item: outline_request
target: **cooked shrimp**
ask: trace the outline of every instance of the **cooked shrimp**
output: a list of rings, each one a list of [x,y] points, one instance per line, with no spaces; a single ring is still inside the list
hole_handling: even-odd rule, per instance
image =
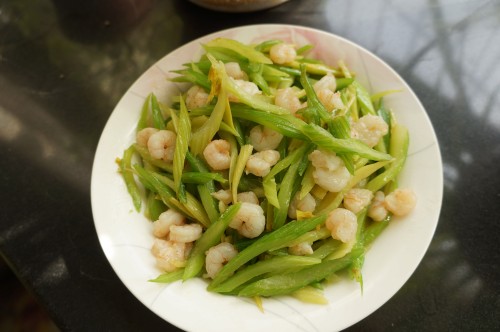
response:
[[[187,91],[186,95],[185,104],[186,102],[186,107],[189,109],[199,108],[204,106],[207,104],[209,95],[208,94],[203,88],[197,85],[194,85]]]
[[[332,238],[339,240],[345,243],[353,241],[355,239],[357,230],[357,217],[353,212],[343,208],[336,208],[328,214],[325,224],[328,230],[330,230]]]
[[[144,128],[136,133],[136,141],[138,145],[143,147],[147,147],[148,142],[150,137],[154,134],[158,132],[159,130],[155,128],[147,127],[149,128]]]
[[[272,46],[269,53],[270,57],[270,58],[274,63],[279,64],[283,64],[292,62],[296,57],[297,55],[295,48],[290,44],[281,43]]]
[[[322,89],[324,90],[320,90],[317,94],[318,98],[322,104],[323,104],[327,111],[331,112],[332,111],[338,109],[343,109],[345,106],[340,96],[340,92],[331,92],[333,91],[326,89]]]
[[[172,241],[168,241],[160,239],[155,239],[152,249],[152,253],[156,259],[157,265],[158,267],[166,272],[171,272],[176,270],[181,267],[185,266],[186,260],[192,247],[192,244],[180,243]]]
[[[157,237],[164,237],[168,235],[170,231],[170,227],[174,225],[179,226],[184,224],[186,219],[184,215],[172,209],[170,209],[160,214],[158,220],[153,223],[153,235]]]
[[[213,170],[222,170],[229,169],[231,160],[230,151],[230,143],[225,140],[219,139],[210,142],[205,148],[203,152],[205,159],[209,165]]]
[[[232,201],[232,195],[230,190],[228,188],[227,190],[221,189],[216,192],[212,193],[212,196],[218,200],[222,202],[226,205],[229,205]]]
[[[257,196],[254,192],[250,191],[246,192],[242,192],[237,194],[237,198],[238,202],[245,202],[253,204],[259,204],[259,200]]]
[[[168,162],[172,161],[173,159],[176,143],[176,139],[177,135],[173,132],[168,130],[159,130],[159,131],[151,135],[147,143],[148,149],[150,154],[152,158],[157,159],[161,159]]]
[[[337,86],[336,82],[336,78],[330,73],[326,74],[328,75],[323,76],[320,80],[316,82],[313,86],[314,89],[317,94],[321,91],[324,90],[330,90],[331,92],[335,92]]]
[[[253,203],[242,202],[239,211],[230,223],[229,226],[230,227],[237,230],[239,234],[247,238],[254,238],[258,236],[263,232],[265,225],[265,219],[264,212],[260,205],[252,204]]]
[[[193,242],[200,238],[202,233],[202,227],[198,224],[194,223],[192,224],[188,224],[176,226],[175,224],[170,227],[170,232],[169,239],[172,241],[186,243]]]
[[[238,62],[229,62],[225,64],[225,69],[228,76],[233,78],[236,79],[248,81],[248,76],[245,71],[242,70]]]
[[[387,210],[391,212],[396,216],[404,216],[408,214],[413,210],[416,205],[416,195],[412,190],[408,189],[402,189],[398,188],[386,196],[384,201],[384,205]]]
[[[307,242],[303,242],[296,245],[290,246],[288,249],[289,254],[302,256],[304,255],[308,255],[313,253],[313,250],[311,244]]]
[[[382,137],[388,133],[388,126],[386,122],[379,116],[373,115],[365,115],[351,125],[351,137],[356,138],[360,140],[364,143],[370,147],[374,147],[379,141]]]
[[[308,193],[301,199],[299,199],[300,193],[296,193],[291,202],[289,206],[288,212],[288,216],[292,219],[296,219],[297,217],[297,210],[299,210],[305,212],[313,212],[316,207],[316,201],[312,195]]]
[[[252,96],[262,94],[262,90],[261,92],[258,87],[255,83],[239,79],[237,79],[229,78],[234,81],[238,87],[246,93]],[[239,102],[239,99],[235,96],[229,93],[228,97],[229,101],[234,102]]]
[[[293,88],[287,87],[289,88],[279,89],[277,90],[275,96],[275,105],[282,107],[289,110],[294,115],[302,106],[302,105]]]
[[[205,264],[208,276],[213,279],[226,263],[230,261],[234,257],[239,253],[231,243],[223,242],[211,248],[206,252]]]
[[[247,174],[251,173],[257,176],[263,177],[267,175],[270,171],[271,167],[277,163],[280,158],[279,152],[274,150],[267,150],[258,152],[250,156],[246,164],[245,170]]]
[[[256,151],[272,150],[276,149],[279,145],[283,137],[283,135],[267,127],[261,125],[257,125],[250,130],[249,138],[250,142]]]
[[[353,188],[348,191],[344,196],[344,207],[349,210],[356,214],[362,210],[369,205],[373,197],[373,193],[370,190],[358,188]]]
[[[371,204],[368,210],[368,216],[374,220],[375,221],[380,221],[384,220],[387,216],[388,212],[384,205],[385,195],[382,191],[377,191],[375,194]]]
[[[346,185],[350,178],[350,174],[343,162],[334,152],[319,150],[314,150],[308,157],[314,167],[313,176],[315,183],[324,189],[333,192],[340,192]]]

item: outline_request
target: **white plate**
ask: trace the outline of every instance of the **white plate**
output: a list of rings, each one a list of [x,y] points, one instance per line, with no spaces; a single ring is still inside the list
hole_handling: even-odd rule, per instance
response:
[[[106,125],[99,142],[93,166],[91,189],[91,200],[96,230],[105,255],[124,284],[142,303],[168,322],[188,331],[324,331],[341,330],[359,321],[377,309],[398,291],[417,267],[428,247],[437,225],[442,199],[442,165],[437,140],[428,116],[416,96],[396,72],[370,52],[345,39],[325,32],[303,27],[284,25],[255,25],[224,30],[193,41],[168,54],[150,68],[132,85],[119,102]],[[135,212],[115,162],[134,139],[134,132],[142,104],[149,93],[153,91],[161,102],[169,103],[169,99],[185,87],[167,81],[171,70],[180,68],[183,63],[198,59],[202,52],[199,45],[216,37],[233,38],[245,43],[254,43],[268,39],[280,39],[302,45],[309,43],[315,45],[314,56],[334,65],[342,58],[358,77],[373,93],[391,89],[403,89],[402,93],[394,94],[385,98],[386,105],[393,109],[399,122],[408,127],[411,139],[409,156],[400,180],[401,186],[412,188],[418,196],[417,206],[411,215],[393,222],[375,242],[367,254],[363,270],[364,282],[364,294],[356,282],[346,279],[327,287],[324,292],[329,301],[328,305],[305,304],[288,297],[265,299],[263,303],[265,312],[261,313],[251,300],[206,292],[206,283],[200,279],[163,285],[147,282],[161,272],[156,268],[150,249],[153,241],[151,225],[141,214]]]

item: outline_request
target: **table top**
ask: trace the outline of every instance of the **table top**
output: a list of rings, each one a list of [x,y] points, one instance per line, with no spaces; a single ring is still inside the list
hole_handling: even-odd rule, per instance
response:
[[[96,234],[90,204],[90,183],[93,158],[101,132],[116,103],[137,77],[159,59],[177,47],[200,36],[226,28],[249,24],[268,23],[298,24],[328,31],[354,41],[382,58],[406,80],[421,100],[434,126],[441,149],[444,171],[444,198],[439,223],[432,242],[423,260],[406,284],[384,305],[347,331],[387,331],[498,330],[500,326],[500,253],[497,236],[500,232],[500,100],[498,93],[500,85],[500,2],[469,0],[401,1],[343,1],[293,0],[271,9],[252,13],[231,14],[206,10],[186,1],[121,0],[73,2],[58,0],[5,0],[0,5],[0,166],[1,172],[0,251],[23,282],[38,298],[62,330],[81,331],[132,331],[149,330],[178,331],[139,302],[120,281],[105,258]]]

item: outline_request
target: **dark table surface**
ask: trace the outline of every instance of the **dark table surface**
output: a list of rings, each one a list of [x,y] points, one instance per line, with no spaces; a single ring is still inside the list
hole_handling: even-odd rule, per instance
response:
[[[500,304],[500,170],[500,2],[479,0],[377,1],[368,0],[292,1],[269,10],[243,14],[217,13],[200,8],[186,1],[122,0],[91,1],[37,0],[2,0],[0,4],[0,172],[1,197],[0,220],[0,251],[27,287],[33,291],[61,329],[71,331],[174,331],[178,330],[144,307],[120,281],[107,261],[99,244],[93,222],[90,200],[91,166],[100,134],[116,103],[135,79],[151,65],[170,51],[195,38],[224,28],[257,23],[277,23],[298,24],[325,30],[352,40],[378,55],[401,74],[418,95],[426,109],[437,133],[444,165],[444,198],[439,223],[433,240],[423,260],[413,275],[394,297],[368,317],[348,329],[352,331],[399,331],[500,330]]]

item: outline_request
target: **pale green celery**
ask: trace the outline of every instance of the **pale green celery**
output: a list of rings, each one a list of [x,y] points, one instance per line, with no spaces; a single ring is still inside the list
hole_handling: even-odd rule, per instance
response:
[[[316,184],[313,176],[314,168],[311,164],[309,164],[303,177],[301,183],[301,188],[299,194],[299,199],[303,199],[312,189],[315,185]]]
[[[226,48],[231,50],[240,54],[252,62],[262,63],[267,64],[272,64],[272,61],[261,52],[255,49],[250,46],[243,44],[235,40],[223,38],[217,38],[212,40],[205,45],[211,47],[215,47]]]
[[[220,128],[220,124],[224,115],[227,103],[227,95],[225,90],[221,89],[220,93],[219,93],[217,102],[209,118],[202,126],[202,127],[192,134],[190,143],[191,151],[195,156],[200,154],[210,142]]]
[[[175,73],[180,75],[169,80],[175,82],[185,82],[192,83],[199,86],[203,87],[206,91],[210,91],[211,87],[211,84],[207,76],[204,74],[191,68],[187,68],[173,71]]]
[[[173,171],[173,167],[172,163],[168,163],[162,160],[152,158],[147,148],[139,145],[136,142],[134,145],[134,149],[138,152],[143,160],[152,165],[170,173],[174,172]]]
[[[277,44],[284,43],[280,40],[267,40],[255,46],[254,47],[255,50],[265,53],[265,52],[269,52],[270,48],[275,45]]]
[[[364,115],[370,114],[372,115],[376,115],[376,112],[372,102],[371,99],[370,95],[364,86],[363,86],[356,80],[354,80],[351,84],[356,90],[356,94],[358,103],[359,103],[361,110]]]
[[[184,273],[184,269],[179,269],[172,272],[165,273],[160,275],[156,278],[154,279],[148,280],[149,282],[162,283],[171,283],[176,281],[181,280]]]
[[[263,181],[263,187],[265,195],[266,198],[269,204],[277,208],[280,208],[278,198],[277,187],[276,182],[274,177],[271,178]]]
[[[356,87],[351,84],[347,87],[347,91],[349,96],[348,109],[350,114],[353,121],[358,121],[359,117],[359,112],[357,100],[357,96]]]
[[[307,76],[306,68],[306,64],[301,64],[300,69],[301,70],[300,81],[305,91],[307,96],[307,100],[308,108],[314,112],[313,116],[316,124],[320,125],[320,120],[325,122],[329,120],[331,116],[326,110],[324,106],[321,102],[317,96],[315,91]]]
[[[134,167],[141,182],[144,186],[158,194],[163,202],[170,208],[182,212],[189,217],[195,219],[195,218],[187,208],[183,204],[179,202],[175,196],[175,192],[166,184],[155,176],[157,174],[146,170],[141,166],[135,163]]]
[[[338,240],[332,238],[328,238],[311,254],[307,256],[320,259],[323,259],[328,256],[332,253],[337,250],[342,243]]]
[[[273,229],[278,229],[284,225],[288,214],[288,208],[290,204],[291,199],[294,192],[295,183],[300,180],[298,170],[301,163],[297,162],[291,165],[290,165],[281,183],[280,188],[278,194],[278,203],[280,207],[275,209],[274,214]]]
[[[277,256],[248,266],[240,270],[220,285],[210,290],[220,293],[225,293],[233,291],[233,290],[256,277],[266,274],[275,272],[279,273],[289,268],[298,268],[321,263],[320,259],[306,257],[300,256],[289,255],[285,256]]]
[[[284,78],[289,78],[292,76],[291,75],[273,66],[269,65],[264,65],[263,68],[262,74],[265,80],[269,82],[270,81],[279,81]]]
[[[351,72],[350,71],[344,62],[344,61],[341,60],[337,62],[342,73],[345,78],[352,78]]]
[[[290,242],[287,246],[289,247],[295,245],[297,245],[304,242],[311,243],[312,243],[318,240],[328,238],[331,234],[331,232],[325,227],[321,227],[323,228],[313,230],[304,234],[293,241]]]
[[[392,180],[395,179],[402,169],[405,163],[408,151],[409,143],[409,136],[407,128],[398,124],[394,124],[391,129],[391,139],[389,152],[395,159],[394,161],[385,171],[369,181],[365,188],[374,192],[379,190]]]
[[[186,203],[181,203],[184,208],[184,210],[188,211],[190,216],[204,226],[207,227],[210,225],[210,220],[202,204],[198,201],[194,195],[187,191],[186,194]],[[175,188],[174,182],[169,178],[160,174],[154,173],[152,175],[171,189]]]
[[[206,251],[220,242],[221,237],[231,221],[233,220],[240,208],[241,204],[237,203],[227,208],[221,215],[219,219],[210,225],[202,235],[196,242],[192,251],[191,252],[186,264],[182,278],[185,280],[194,277],[199,274],[204,264]]]
[[[184,168],[185,160],[191,134],[191,124],[187,109],[183,98],[181,96],[180,103],[180,111],[177,129],[176,143],[173,161],[173,167],[174,189],[176,192],[180,201],[184,204],[186,203],[186,197],[185,188],[181,180],[182,175]]]
[[[326,217],[325,215],[299,221],[293,221],[274,231],[266,234],[258,239],[246,248],[240,252],[221,269],[209,285],[207,289],[212,290],[226,280],[238,269],[252,259],[265,252],[282,246],[314,228],[319,225],[325,222]]]
[[[237,130],[233,127],[232,127],[224,122],[222,122],[221,121],[219,130],[222,131],[226,132],[234,136],[239,138],[240,136]]]
[[[344,194],[348,191],[363,179],[367,178],[383,167],[393,161],[380,161],[362,167],[356,170],[354,174],[350,179],[346,186],[342,190],[341,192],[335,193],[329,193],[325,196],[321,202],[316,208],[317,213],[328,213],[339,206],[343,200]]]
[[[363,242],[365,246],[365,247],[369,247],[371,244],[381,233],[389,224],[392,217],[389,213],[389,215],[385,220],[378,222],[374,222],[369,225],[365,230],[363,234]]]
[[[236,166],[237,161],[238,157],[238,144],[234,136],[231,135],[225,132],[219,132],[219,136],[223,139],[229,142],[230,146],[230,154],[231,158],[230,162],[229,175],[228,175],[230,187],[231,183]]]
[[[303,133],[308,137],[311,142],[315,144],[320,148],[339,153],[354,153],[366,158],[377,161],[382,160],[390,160],[392,157],[388,154],[382,153],[369,147],[360,141],[355,139],[339,139],[332,136],[328,131],[317,125],[313,124],[309,124],[303,127]]]
[[[141,194],[138,186],[134,178],[134,174],[133,173],[131,164],[133,155],[135,152],[134,144],[125,150],[122,158],[119,163],[119,168],[126,185],[127,190],[131,196],[133,204],[137,212],[141,211],[142,199]]]
[[[216,190],[215,185],[211,179],[204,184],[201,184],[197,186],[198,191],[201,202],[209,218],[211,223],[215,222],[219,217],[218,204],[216,200],[212,195]],[[200,160],[189,152],[188,151],[186,157],[192,169],[197,172],[203,172],[198,174],[210,174],[222,177],[219,173],[208,173],[209,171],[208,167]],[[183,175],[183,181],[187,173],[185,172]]]
[[[165,121],[164,119],[160,108],[156,97],[152,92],[150,95],[150,105],[152,113],[152,118],[154,127],[162,131],[165,127]]]
[[[296,50],[297,55],[301,55],[313,49],[314,47],[315,46],[311,44],[307,44],[301,47]]]
[[[198,172],[184,172],[182,175],[181,180],[183,183],[200,184],[205,184],[211,181],[216,181],[222,184],[225,184],[229,181],[223,177],[220,173]]]
[[[306,124],[305,122],[290,114],[282,114],[280,115],[258,110],[242,105],[232,104],[232,115],[237,118],[251,121],[262,125],[280,133],[285,136],[302,140],[307,140],[307,136],[303,135],[302,129]]]
[[[252,153],[253,149],[253,145],[245,145],[242,146],[238,155],[234,170],[230,179],[230,185],[232,196],[233,202],[237,202],[238,185],[242,175],[245,169],[246,163]]]
[[[339,71],[326,65],[322,64],[308,63],[304,63],[306,71],[311,74],[314,74],[323,76],[328,74],[329,73],[334,74],[332,75],[337,76],[341,74]],[[290,63],[289,64],[290,67],[295,69],[299,69],[302,63],[297,61],[294,61]]]
[[[256,109],[271,113],[278,114],[289,114],[289,111],[286,109],[265,101],[261,99],[257,96],[250,95],[237,85],[235,81],[228,76],[225,70],[224,64],[216,59],[209,55],[209,58],[212,63],[212,68],[215,72],[215,74],[220,81],[221,86],[221,90],[223,90],[237,98],[239,102],[247,105]]]
[[[238,295],[247,297],[260,296],[272,296],[289,294],[303,287],[323,280],[334,273],[349,266],[356,257],[363,253],[361,249],[350,253],[342,258],[335,260],[324,260],[322,263],[310,266],[296,272],[277,275],[262,279],[252,283],[241,290]]]
[[[175,133],[179,132],[178,131],[179,121],[179,117],[177,115],[176,110],[172,109],[171,108],[170,117],[171,121],[174,128]]]
[[[146,212],[145,210],[146,217],[153,221],[159,220],[158,219],[160,214],[166,210],[166,205],[159,199],[157,199],[157,194],[153,192],[149,192],[147,196],[146,203]]]
[[[265,176],[263,180],[267,181],[275,177],[279,173],[289,167],[291,164],[298,163],[302,158],[309,147],[308,144],[303,144],[295,150],[290,153],[286,157],[282,159],[272,167],[269,173]]]
[[[381,102],[382,98],[386,96],[391,94],[403,92],[403,90],[401,89],[390,89],[392,90],[387,90],[372,94],[370,98],[373,105],[377,105]]]
[[[150,121],[150,106],[149,108],[151,96],[153,94],[149,94],[146,98],[141,110],[140,116],[136,129],[137,132],[147,127],[150,127],[149,123]]]
[[[203,47],[207,53],[207,59],[210,56],[225,63],[230,62],[235,62],[239,63],[241,67],[248,64],[248,59],[241,55],[236,52],[226,48],[218,47],[211,47],[203,44]]]
[[[291,293],[290,295],[295,298],[302,302],[316,304],[328,304],[328,300],[327,299],[324,295],[322,291],[314,287],[310,286],[306,286],[304,287],[299,289]]]

